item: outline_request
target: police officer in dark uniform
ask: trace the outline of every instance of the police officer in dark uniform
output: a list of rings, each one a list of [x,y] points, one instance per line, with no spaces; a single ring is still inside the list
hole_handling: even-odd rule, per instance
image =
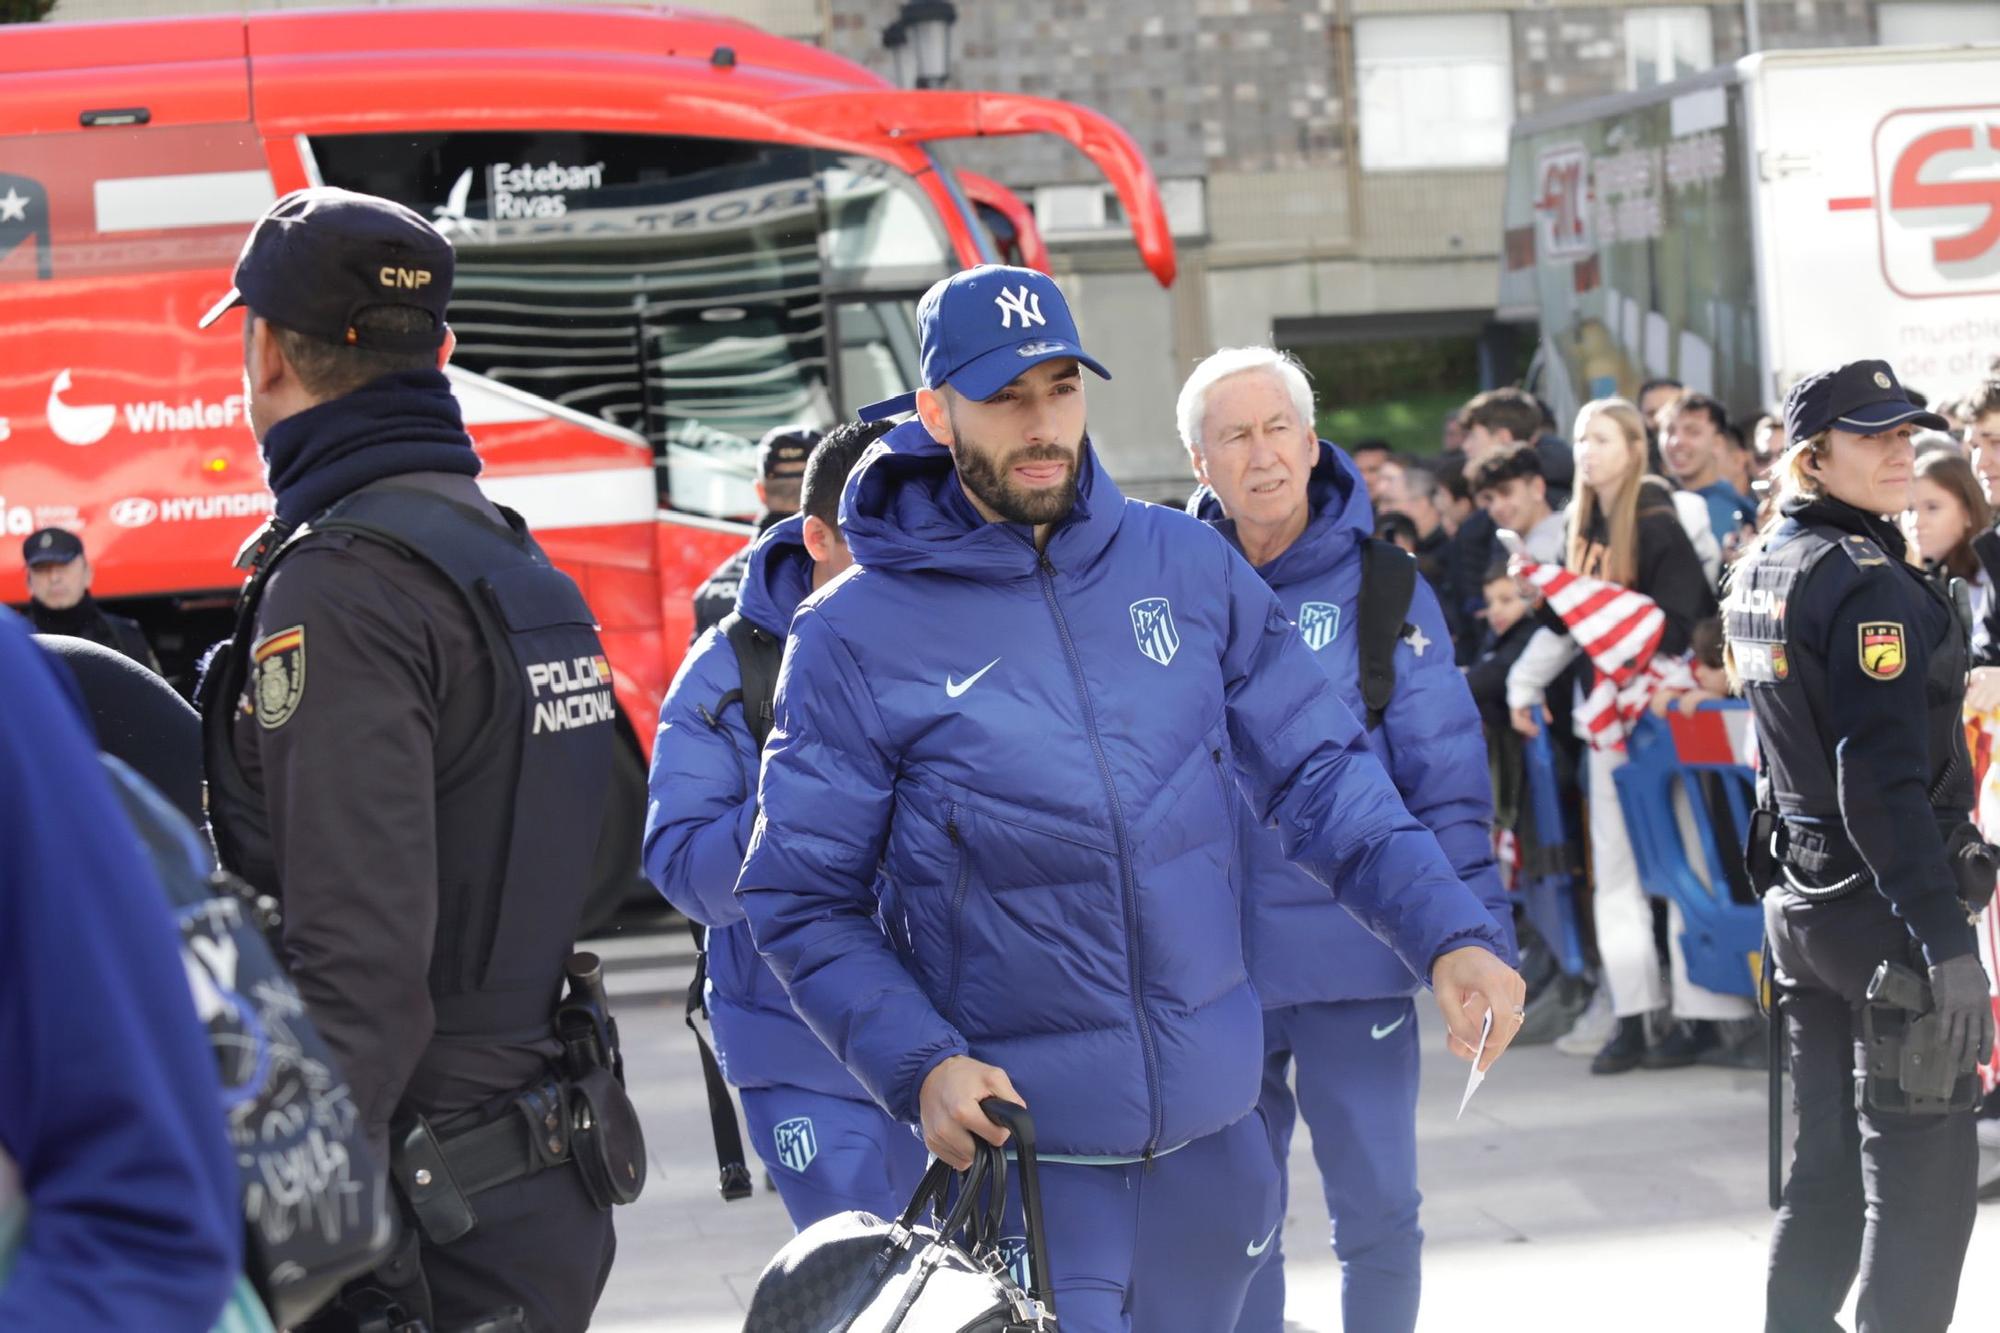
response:
[[[89,593],[92,571],[82,540],[64,528],[47,527],[28,535],[22,548],[30,595],[27,616],[36,633],[80,638],[103,645],[158,674],[161,667],[137,621],[107,612]]]
[[[759,535],[781,520],[800,511],[802,487],[807,460],[823,434],[804,425],[782,425],[765,432],[758,447],[758,476],[755,489],[761,507],[755,527]],[[715,568],[694,593],[694,627],[691,642],[735,610],[737,596],[748,568],[749,550],[755,538]]]
[[[587,885],[615,743],[610,678],[590,613],[572,581],[548,563],[518,516],[489,504],[473,479],[480,467],[445,375],[454,252],[436,230],[408,208],[370,196],[319,187],[285,195],[257,222],[235,269],[235,287],[200,323],[243,305],[248,414],[277,500],[274,519],[238,561],[250,571],[234,635],[208,663],[199,693],[213,835],[225,864],[280,904],[283,955],[377,1142],[387,1144],[408,1230],[396,1253],[311,1322],[313,1330],[516,1328],[562,1333],[585,1328],[608,1273],[615,1242],[602,1179],[603,1123],[629,1115],[629,1106],[598,1107],[612,1075],[579,1067],[556,1029],[566,961]]]
[[[1975,1210],[1974,1065],[1992,1045],[1992,1012],[1967,905],[1993,889],[1993,861],[1968,821],[1974,796],[1960,715],[1967,668],[1967,631],[1950,595],[1905,561],[1905,541],[1890,517],[1906,508],[1913,478],[1913,430],[1945,424],[1910,401],[1885,361],[1860,361],[1801,380],[1785,402],[1788,440],[1776,518],[1733,573],[1724,612],[1733,669],[1754,714],[1762,767],[1750,858],[1766,893],[1768,949],[1786,1021],[1799,1122],[1794,1162],[1776,1224],[1767,1285],[1767,1330],[1836,1330],[1835,1318],[1859,1272],[1858,1327],[1863,1333],[1929,1333],[1949,1325]]]

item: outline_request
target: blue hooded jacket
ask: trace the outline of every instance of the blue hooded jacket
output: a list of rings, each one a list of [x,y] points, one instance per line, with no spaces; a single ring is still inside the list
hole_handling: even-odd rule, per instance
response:
[[[739,1087],[790,1085],[857,1100],[868,1094],[795,1013],[782,985],[758,955],[733,892],[756,814],[757,751],[740,705],[733,703],[718,714],[716,702],[742,685],[736,652],[717,627],[709,628],[684,660],[662,705],[649,779],[649,798],[642,857],[646,876],[678,910],[708,927],[708,1003],[720,1063],[729,1081]],[[803,516],[795,515],[769,527],[753,544],[736,600],[737,612],[759,627],[782,639],[797,606],[810,590],[812,563],[803,542]]]
[[[70,683],[31,641],[18,616],[0,609],[0,679],[7,687],[0,715],[0,1086],[0,1161],[10,1161],[27,1209],[17,1248],[0,1255],[0,1327],[16,1333],[109,1329],[205,1333],[217,1319],[240,1271],[244,1216],[215,1057],[192,998],[168,899],[102,768]],[[6,1251],[21,1200],[10,1206],[0,1185],[0,1251]]]
[[[1457,667],[1436,595],[1426,580],[1418,578],[1405,622],[1414,629],[1395,649],[1396,684],[1381,725],[1366,734],[1369,747],[1388,772],[1410,813],[1433,832],[1459,877],[1487,907],[1514,963],[1511,906],[1493,861],[1491,841],[1492,798],[1484,739],[1476,706]],[[1266,1007],[1411,995],[1421,986],[1419,978],[1349,913],[1334,908],[1322,884],[1286,859],[1280,840],[1239,807],[1244,934],[1251,977]],[[1374,531],[1371,504],[1352,460],[1324,440],[1307,485],[1311,517],[1303,533],[1278,557],[1257,569],[1291,618],[1351,712],[1365,718],[1357,654],[1362,544]],[[1236,544],[1235,527],[1206,486],[1191,499],[1189,509]]]
[[[1212,528],[1171,509],[1126,500],[1083,447],[1076,503],[1038,556],[1028,526],[983,521],[963,495],[948,452],[913,420],[878,442],[847,482],[841,525],[858,566],[805,601],[794,620],[762,768],[762,811],[737,891],[758,943],[806,1019],[892,1116],[917,1120],[921,1082],[942,1059],[964,1053],[1004,1068],[1035,1114],[1042,1145],[1055,1155],[1125,1157],[1165,1151],[1231,1125],[1256,1103],[1263,1063],[1262,1009],[1245,971],[1238,912],[1234,809],[1243,796],[1317,875],[1416,971],[1464,943],[1504,948],[1490,916],[1454,876],[1432,837],[1405,811],[1347,709],[1257,575]]]

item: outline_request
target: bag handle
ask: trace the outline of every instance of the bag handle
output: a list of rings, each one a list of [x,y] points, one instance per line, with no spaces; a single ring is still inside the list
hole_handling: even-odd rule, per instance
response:
[[[1027,1108],[1000,1098],[986,1098],[981,1103],[981,1108],[993,1122],[1008,1129],[1021,1169],[1021,1196],[1030,1267],[1028,1291],[1053,1321],[1055,1314],[1051,1288],[1046,1233],[1043,1221],[1034,1122]]]

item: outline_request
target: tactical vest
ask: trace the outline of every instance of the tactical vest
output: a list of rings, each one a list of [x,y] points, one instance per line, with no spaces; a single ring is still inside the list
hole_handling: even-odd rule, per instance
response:
[[[454,758],[437,772],[438,920],[429,981],[440,1039],[517,1039],[547,1033],[592,870],[616,740],[610,674],[589,608],[572,580],[549,563],[517,515],[504,509],[511,533],[452,500],[413,490],[377,487],[351,494],[261,557],[239,603],[236,633],[204,680],[202,695],[211,820],[222,862],[256,884],[255,868],[275,865],[260,796],[238,763],[230,735],[232,711],[242,689],[258,604],[271,573],[308,533],[351,532],[426,562],[456,586],[479,626],[495,670],[492,721],[469,753]],[[259,884],[280,897],[282,885]]]
[[[1724,630],[1757,725],[1761,766],[1759,803],[1785,817],[1837,823],[1840,819],[1834,732],[1821,711],[1827,696],[1827,646],[1802,642],[1791,612],[1813,569],[1835,551],[1871,576],[1886,566],[1891,575],[1906,581],[1913,607],[1908,620],[1913,634],[1925,624],[1914,603],[1927,596],[1942,603],[1947,613],[1942,639],[1928,644],[1925,723],[1931,764],[1929,802],[1941,816],[1961,817],[1971,807],[1973,794],[1961,718],[1963,684],[1970,659],[1965,634],[1948,600],[1916,572],[1903,568],[1868,537],[1821,526],[1802,526],[1736,567],[1723,611]]]

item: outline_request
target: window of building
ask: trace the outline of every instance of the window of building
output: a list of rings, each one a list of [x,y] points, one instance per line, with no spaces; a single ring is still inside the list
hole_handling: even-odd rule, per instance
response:
[[[1944,3],[1931,0],[1889,0],[1877,7],[1879,44],[1886,46],[1924,45],[1950,45],[2000,41],[2000,3]]]
[[[1633,9],[1625,14],[1627,88],[1637,90],[1678,79],[1708,69],[1715,63],[1710,9],[1690,6]]]
[[[1472,14],[1362,17],[1355,22],[1355,43],[1361,162],[1363,170],[1382,171],[1499,166],[1505,162],[1513,107],[1512,42],[1507,14]]]

